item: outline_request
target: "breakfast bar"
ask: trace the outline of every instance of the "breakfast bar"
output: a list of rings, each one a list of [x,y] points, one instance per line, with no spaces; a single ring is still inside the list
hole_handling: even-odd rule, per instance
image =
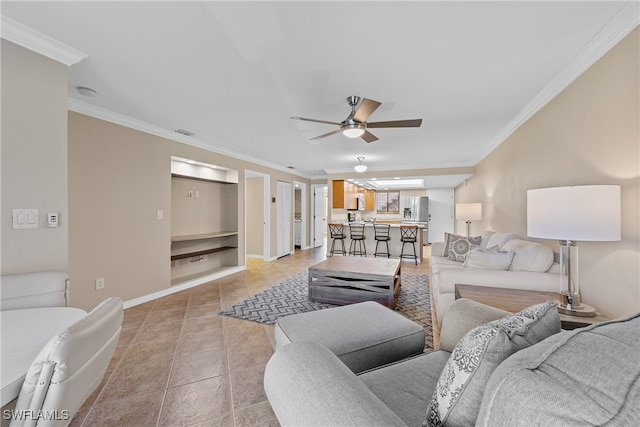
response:
[[[352,222],[343,224],[344,232],[346,236],[345,243],[345,247],[349,248],[350,239],[349,224],[364,224],[364,231],[365,237],[364,244],[366,247],[366,252],[370,257],[374,254],[376,246],[376,241],[374,235],[374,222]],[[402,248],[402,242],[400,236],[400,223],[390,223],[390,228],[389,232],[390,240],[388,241],[390,256],[392,258],[399,258]],[[418,231],[415,246],[416,253],[419,262],[423,262],[423,233]],[[425,226],[421,224],[401,224],[403,225],[416,225],[421,231]],[[405,253],[408,251],[412,252],[411,244],[407,244],[405,248]],[[375,224],[385,224],[385,222],[376,222]]]

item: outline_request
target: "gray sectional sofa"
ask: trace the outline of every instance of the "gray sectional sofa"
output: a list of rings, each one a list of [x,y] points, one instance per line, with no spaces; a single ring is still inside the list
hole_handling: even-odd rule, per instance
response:
[[[356,374],[325,346],[317,342],[297,340],[278,348],[266,366],[263,385],[275,414],[283,426],[371,426],[468,425],[490,426],[553,425],[640,425],[640,313],[625,319],[607,322],[572,331],[560,331],[558,315],[554,303],[541,304],[514,315],[465,299],[459,299],[451,306],[443,320],[440,350],[405,359]],[[459,370],[466,365],[474,365],[473,371]],[[375,319],[371,319],[371,327],[376,328]]]

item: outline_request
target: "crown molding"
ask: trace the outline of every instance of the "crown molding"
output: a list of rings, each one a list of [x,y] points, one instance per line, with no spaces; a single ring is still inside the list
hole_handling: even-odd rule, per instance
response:
[[[198,138],[191,136],[185,136],[170,130],[118,113],[72,98],[68,98],[67,106],[68,110],[133,129],[174,141],[238,159],[304,178],[310,179],[310,176],[299,171],[290,169],[277,164],[212,145],[212,144]]]
[[[558,95],[634,29],[640,24],[640,3],[636,0],[629,0],[618,12],[574,57],[534,99],[521,110],[496,138],[486,151],[475,163],[476,164],[481,161],[523,124]]]
[[[0,35],[4,39],[66,65],[70,66],[80,61],[89,55],[58,41],[9,18],[2,16],[0,29],[1,29]]]

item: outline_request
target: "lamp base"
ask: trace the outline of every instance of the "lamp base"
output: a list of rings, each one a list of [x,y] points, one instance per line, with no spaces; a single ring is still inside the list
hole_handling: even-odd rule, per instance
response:
[[[582,317],[595,317],[596,313],[595,309],[591,306],[580,303],[580,294],[571,294],[565,291],[560,293],[560,301],[557,308],[559,313],[575,316]]]

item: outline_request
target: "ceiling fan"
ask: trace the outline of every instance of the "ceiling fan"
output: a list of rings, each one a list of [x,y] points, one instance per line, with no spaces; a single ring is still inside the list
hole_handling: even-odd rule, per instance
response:
[[[366,122],[367,118],[382,104],[376,101],[356,96],[349,96],[347,101],[352,110],[348,117],[340,123],[294,116],[291,119],[330,124],[339,126],[339,129],[333,131],[310,139],[315,140],[327,137],[341,132],[346,136],[352,138],[360,137],[368,143],[378,140],[378,138],[367,130],[369,128],[387,128],[410,127],[420,127],[423,119],[404,120],[377,122]]]

